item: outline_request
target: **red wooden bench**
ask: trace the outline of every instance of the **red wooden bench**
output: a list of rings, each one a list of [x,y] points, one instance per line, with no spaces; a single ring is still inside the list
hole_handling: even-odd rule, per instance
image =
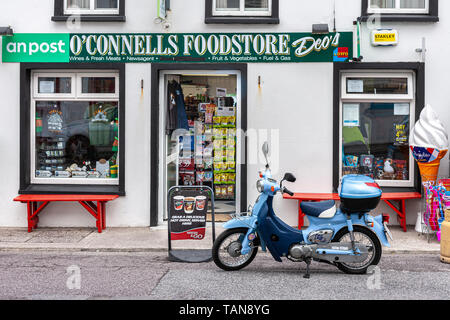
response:
[[[414,199],[421,199],[421,193],[415,192],[403,192],[401,193],[382,193],[381,201],[382,200],[397,213],[397,219],[405,233],[406,231],[406,217],[405,200]],[[300,205],[302,201],[314,201],[333,200],[338,201],[341,199],[337,193],[295,193],[292,197],[286,194],[285,193],[283,197],[286,199],[291,199],[298,200],[298,228],[300,229],[304,224],[304,215],[301,209]],[[391,201],[398,201],[399,204],[397,208]]]
[[[41,194],[37,195],[20,195],[13,200],[24,203],[27,203],[27,210],[28,232],[30,232],[37,227],[39,220],[38,215],[47,207],[50,202],[79,202],[96,220],[96,226],[100,234],[106,227],[106,203],[120,197],[117,195],[58,195]]]

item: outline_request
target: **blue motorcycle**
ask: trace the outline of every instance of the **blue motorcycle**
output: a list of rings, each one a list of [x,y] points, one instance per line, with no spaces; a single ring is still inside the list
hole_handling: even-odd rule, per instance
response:
[[[376,182],[369,177],[360,175],[348,175],[343,177],[338,191],[340,196],[341,203],[340,208],[336,208],[335,201],[309,202],[301,202],[301,209],[308,218],[310,226],[305,230],[299,230],[289,226],[276,216],[272,205],[274,196],[279,192],[294,195],[283,185],[284,181],[295,182],[296,178],[288,172],[279,184],[272,178],[267,158],[269,151],[267,141],[263,146],[263,153],[266,159],[266,165],[265,172],[260,174],[261,179],[257,181],[257,189],[260,194],[250,212],[232,215],[233,219],[227,222],[223,226],[226,230],[217,238],[213,245],[212,253],[215,264],[222,269],[228,271],[240,270],[250,264],[256,256],[259,246],[264,252],[268,250],[276,261],[281,262],[283,257],[295,262],[306,262],[305,278],[309,278],[311,261],[324,262],[335,266],[347,274],[366,274],[369,266],[378,264],[382,254],[382,245],[390,247],[387,237],[393,238],[387,226],[389,219],[388,215],[371,216],[369,212],[377,207],[381,197],[382,191]]]

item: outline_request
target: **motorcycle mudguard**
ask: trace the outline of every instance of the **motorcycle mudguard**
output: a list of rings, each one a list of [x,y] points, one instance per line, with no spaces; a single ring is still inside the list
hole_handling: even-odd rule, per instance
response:
[[[365,218],[360,218],[356,215],[352,215],[352,222],[353,226],[358,225],[366,228],[370,230],[375,233],[375,234],[378,238],[383,246],[390,247],[390,245],[387,238],[385,233],[384,228],[382,221],[382,215],[381,215],[374,217],[370,216],[373,220],[373,227],[369,227],[365,222]]]
[[[243,249],[245,253],[251,249],[248,246],[248,242],[247,238],[250,233],[256,231],[256,227],[257,217],[248,216],[248,217],[233,218],[222,225],[223,228],[228,229],[245,228],[249,229],[246,235],[246,237],[243,243]],[[259,238],[260,242],[260,245],[263,252],[266,252],[266,246],[265,241],[261,238]]]
[[[371,230],[375,232],[379,239],[382,244],[387,247],[390,247],[390,245],[385,232],[382,220],[382,216],[381,214],[372,218],[374,218],[374,224],[373,228],[370,228]]]
[[[256,225],[257,217],[256,217],[248,216],[250,217],[246,217],[234,218],[230,220],[223,224],[223,228],[227,229],[242,228],[254,228]]]

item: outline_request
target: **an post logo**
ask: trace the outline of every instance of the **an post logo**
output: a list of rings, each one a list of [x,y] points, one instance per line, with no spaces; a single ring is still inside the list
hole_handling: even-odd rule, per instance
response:
[[[11,37],[3,37],[2,46],[2,62],[69,62],[69,56],[70,52],[69,43],[69,34],[16,34]]]
[[[55,53],[59,52],[61,53],[65,53],[65,44],[61,39],[58,43],[54,42],[50,43],[46,42],[41,43],[33,42],[28,43],[22,42],[11,42],[6,45],[6,52],[11,53],[27,53],[31,56],[37,53]]]

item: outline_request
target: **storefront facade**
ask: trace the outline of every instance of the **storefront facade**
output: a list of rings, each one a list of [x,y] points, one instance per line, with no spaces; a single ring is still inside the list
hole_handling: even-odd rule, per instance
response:
[[[54,0],[24,10],[11,3],[0,14],[2,23],[11,26],[15,34],[39,34],[51,44],[38,48],[45,53],[41,58],[32,57],[33,41],[28,40],[28,46],[4,45],[10,40],[4,36],[0,80],[6,120],[0,130],[2,181],[0,191],[3,207],[0,213],[0,227],[25,227],[26,221],[22,206],[11,200],[19,193],[86,193],[119,194],[120,198],[108,204],[107,227],[165,226],[165,201],[167,189],[178,183],[208,183],[215,190],[221,212],[244,211],[257,197],[255,182],[263,165],[260,148],[265,139],[271,143],[273,174],[279,179],[287,170],[297,176],[297,182],[289,188],[296,192],[328,193],[336,189],[342,175],[354,172],[372,174],[387,192],[421,190],[417,168],[407,148],[408,133],[426,103],[431,104],[446,127],[450,129],[450,110],[443,97],[445,71],[450,65],[445,55],[450,46],[442,39],[449,27],[446,17],[450,5],[443,1],[412,1],[408,8],[393,0],[381,12],[380,22],[366,17],[375,10],[367,0],[341,0],[321,2],[241,1],[171,1],[166,21],[158,19],[157,4],[142,0],[100,1],[80,1],[84,11],[79,16],[69,1]],[[92,218],[80,214],[77,206],[69,204],[52,204],[41,217],[40,226],[57,227],[92,226]],[[291,225],[296,225],[297,203],[279,198],[273,202],[281,217]],[[351,161],[362,157],[373,164],[390,158],[396,171],[355,168]],[[54,34],[67,34],[71,52],[69,62],[50,54],[53,49],[58,52],[59,38]],[[413,224],[421,204],[416,200],[407,202],[408,223]],[[330,33],[311,34],[312,26],[317,23],[328,24]],[[179,99],[184,103],[183,116],[170,108],[171,99]],[[449,175],[448,155],[441,164],[441,176]],[[308,37],[322,40],[309,47],[300,40]],[[380,204],[376,212],[390,213],[391,209]],[[378,36],[372,35],[373,28],[388,30]],[[389,46],[381,46],[386,38],[394,42]],[[348,62],[359,54],[364,58],[360,61]],[[191,130],[190,136],[175,129]],[[181,147],[187,154],[173,153]],[[207,115],[212,104],[218,109]],[[177,97],[180,86],[185,97]],[[354,24],[360,16],[361,29]],[[197,136],[201,136],[199,153]],[[254,41],[246,40],[249,33]]]

